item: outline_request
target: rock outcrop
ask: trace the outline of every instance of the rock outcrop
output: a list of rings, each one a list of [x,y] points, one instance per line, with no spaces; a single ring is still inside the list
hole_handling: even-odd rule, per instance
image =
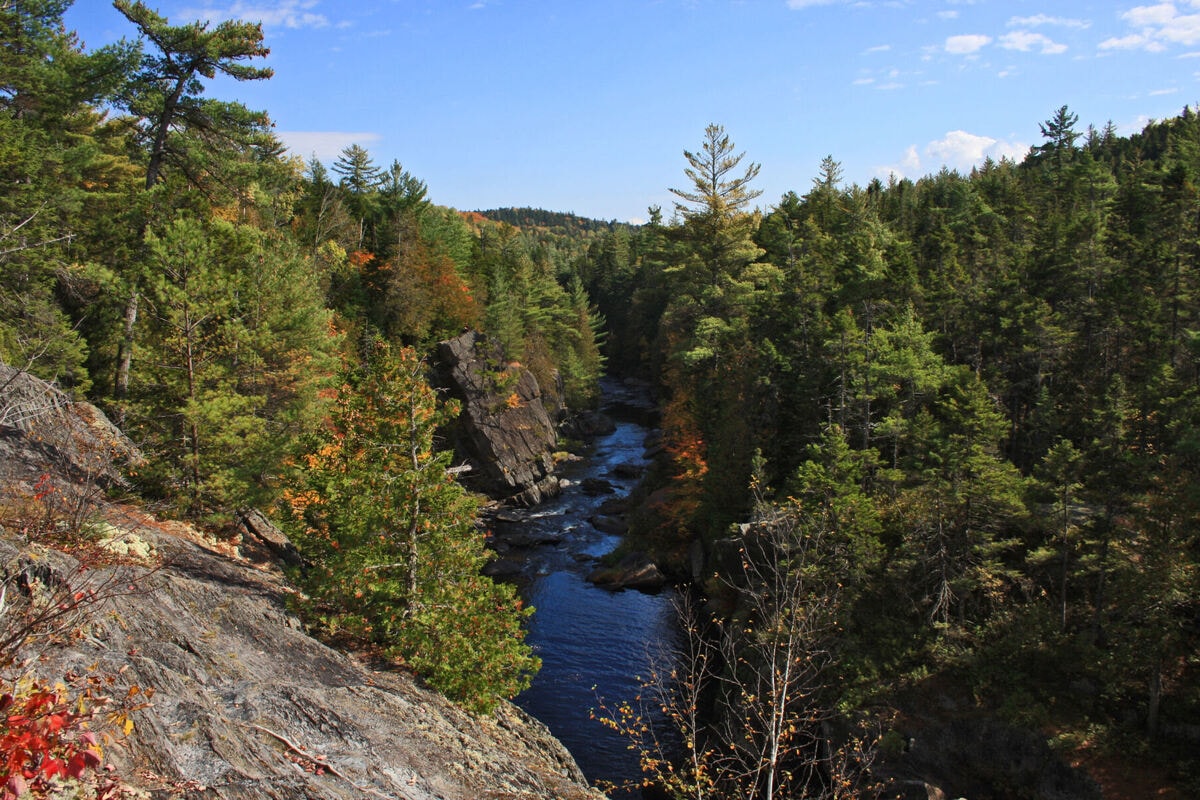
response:
[[[492,717],[471,716],[401,671],[377,669],[311,639],[287,608],[288,586],[275,572],[228,556],[179,523],[162,523],[129,510],[119,514],[110,508],[108,521],[147,541],[162,566],[109,566],[80,572],[73,556],[0,538],[0,563],[11,586],[32,570],[40,582],[70,582],[72,592],[98,585],[121,586],[116,596],[87,616],[80,629],[85,634],[44,650],[34,669],[51,681],[67,673],[119,675],[120,682],[155,690],[152,706],[134,714],[134,731],[106,754],[124,779],[156,796],[241,800],[357,800],[370,797],[474,800],[478,798],[601,798],[587,786],[573,759],[542,725],[508,703]]]
[[[124,479],[117,465],[122,462],[137,463],[143,459],[135,445],[96,407],[88,403],[76,402],[51,384],[28,373],[0,363],[0,482],[10,487],[20,486],[29,491],[40,479],[60,491],[74,494],[124,485]]]
[[[472,467],[460,478],[464,484],[493,498],[512,505],[531,506],[559,493],[558,479],[553,473],[553,454],[557,439],[555,425],[542,402],[540,388],[533,374],[518,364],[506,362],[499,346],[480,333],[470,331],[438,345],[438,377],[440,386],[463,403],[454,448]]]

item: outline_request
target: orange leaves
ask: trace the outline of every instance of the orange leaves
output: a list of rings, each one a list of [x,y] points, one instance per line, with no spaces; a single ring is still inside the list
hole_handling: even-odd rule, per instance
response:
[[[368,265],[375,259],[375,255],[369,252],[356,250],[348,254],[347,259],[349,263],[357,269],[361,270]]]
[[[311,507],[323,504],[323,498],[315,491],[310,489],[298,491],[287,487],[283,492],[283,500],[289,507],[297,518],[301,517]]]
[[[57,490],[56,488],[50,481],[50,475],[46,473],[40,476],[34,487],[35,492],[34,499],[36,502],[40,502]]]

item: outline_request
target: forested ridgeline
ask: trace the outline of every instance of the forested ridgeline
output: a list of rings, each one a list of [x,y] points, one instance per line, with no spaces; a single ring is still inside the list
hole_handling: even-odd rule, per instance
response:
[[[669,221],[658,210],[640,231],[612,231],[593,244],[585,284],[610,324],[609,364],[650,376],[662,385],[664,442],[673,459],[641,531],[682,565],[689,542],[700,537],[708,560],[701,578],[710,601],[734,616],[716,622],[734,641],[714,679],[738,733],[695,760],[692,787],[738,773],[761,793],[769,780],[816,781],[793,761],[813,752],[815,709],[851,708],[929,686],[957,686],[972,702],[1025,724],[1055,730],[1067,746],[1119,740],[1118,751],[1162,755],[1179,777],[1196,778],[1197,645],[1200,640],[1200,428],[1200,120],[1192,109],[1124,138],[1110,127],[1082,129],[1065,106],[1042,125],[1043,140],[1019,163],[989,161],[966,176],[955,172],[846,187],[835,159],[826,159],[807,193],[788,193],[765,211],[754,210],[756,164],[746,164],[720,125],[707,128],[700,151],[685,151],[687,184]],[[703,675],[721,655],[691,652],[690,664]],[[736,770],[721,755],[754,741]]]

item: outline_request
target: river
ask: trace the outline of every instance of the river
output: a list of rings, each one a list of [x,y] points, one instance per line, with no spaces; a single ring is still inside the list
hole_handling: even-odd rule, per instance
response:
[[[629,740],[602,725],[592,714],[602,700],[608,706],[635,699],[641,688],[641,679],[648,675],[651,653],[679,637],[670,588],[653,594],[629,590],[613,592],[595,587],[585,579],[599,558],[617,547],[621,537],[598,530],[590,521],[605,501],[628,493],[637,484],[639,471],[647,465],[644,443],[649,430],[627,411],[628,389],[606,380],[604,412],[617,423],[615,432],[596,438],[582,461],[560,467],[559,474],[571,482],[559,497],[522,515],[519,525],[531,546],[519,549],[523,561],[522,594],[536,609],[528,627],[528,638],[544,665],[530,688],[516,698],[516,703],[547,725],[551,732],[569,749],[590,781],[621,783],[639,779],[638,755],[629,749]],[[613,494],[587,492],[581,482],[590,478],[609,483]]]

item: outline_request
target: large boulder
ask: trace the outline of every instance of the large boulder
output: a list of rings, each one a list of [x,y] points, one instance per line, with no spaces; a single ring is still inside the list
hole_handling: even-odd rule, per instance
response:
[[[470,463],[471,470],[462,474],[463,483],[493,498],[515,505],[535,505],[559,492],[559,482],[553,471],[553,454],[557,441],[556,428],[542,401],[540,388],[533,374],[519,364],[507,362],[499,346],[480,333],[469,331],[456,338],[438,344],[438,381],[441,387],[464,404],[454,438],[456,451]]]
[[[617,591],[623,589],[633,589],[646,592],[657,592],[666,586],[667,579],[656,564],[645,554],[640,552],[632,552],[623,557],[615,566],[599,566],[586,577],[588,581],[601,588]]]

